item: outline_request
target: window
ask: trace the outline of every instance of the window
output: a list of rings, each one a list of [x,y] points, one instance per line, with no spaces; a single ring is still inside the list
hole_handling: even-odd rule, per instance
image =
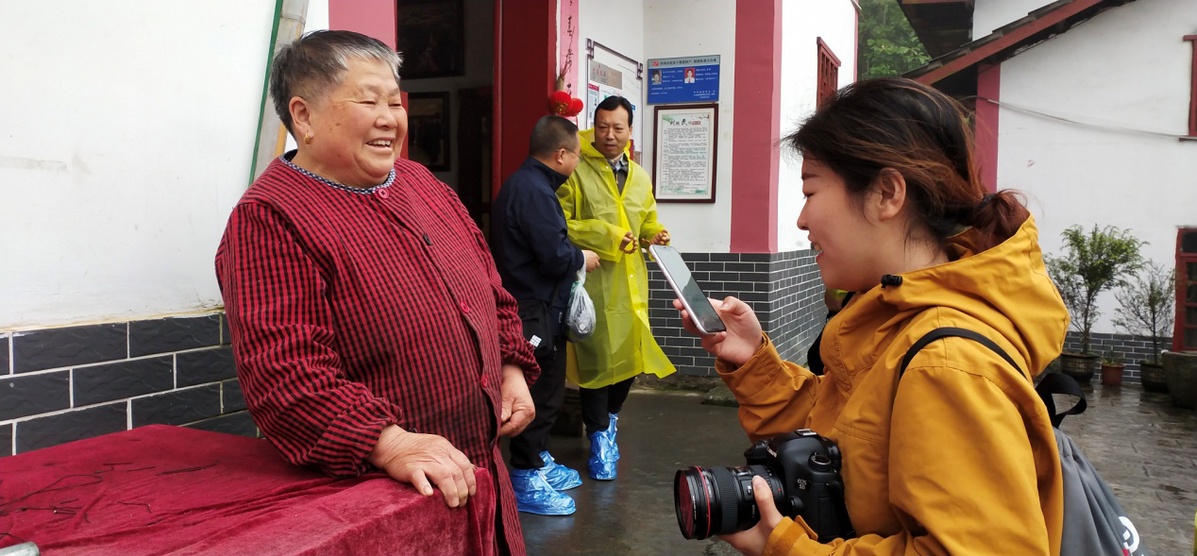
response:
[[[818,60],[817,64],[818,78],[817,86],[816,107],[820,107],[833,97],[838,88],[838,72],[841,62],[821,38],[817,38]]]
[[[1188,136],[1197,137],[1197,35],[1188,35],[1183,38],[1192,44],[1193,49],[1191,75],[1190,103],[1188,127]]]
[[[1197,350],[1197,228],[1183,228],[1178,231],[1176,264],[1177,270],[1176,282],[1177,290],[1175,325],[1172,350],[1176,351]]]

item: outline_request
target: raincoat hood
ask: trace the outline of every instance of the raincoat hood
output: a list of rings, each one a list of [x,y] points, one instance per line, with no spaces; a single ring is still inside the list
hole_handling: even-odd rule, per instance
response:
[[[1061,351],[1068,325],[1068,314],[1059,293],[1048,276],[1038,242],[1038,229],[1030,216],[1009,239],[987,250],[976,252],[977,233],[971,228],[948,239],[950,262],[894,277],[886,276],[885,282],[858,296],[828,325],[837,327],[837,332],[824,334],[825,339],[832,339],[832,348],[849,374],[872,364],[877,350],[851,350],[835,341],[872,335],[879,343],[926,311],[933,310],[932,318],[911,330],[909,336],[916,337],[939,326],[958,326],[986,334],[989,327],[1007,341],[1027,363],[1032,376],[1038,375]]]
[[[581,145],[581,153],[583,157],[594,158],[598,158],[602,160],[607,160],[606,156],[594,147],[595,131],[593,127],[589,129],[583,130],[578,133]],[[630,140],[624,145],[623,154],[631,158],[630,152],[631,142]]]

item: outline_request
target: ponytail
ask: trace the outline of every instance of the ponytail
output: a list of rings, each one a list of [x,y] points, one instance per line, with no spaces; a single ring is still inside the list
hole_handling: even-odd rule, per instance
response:
[[[1008,189],[992,194],[986,194],[971,214],[971,221],[966,223],[977,231],[977,246],[981,251],[996,246],[1013,235],[1030,215],[1025,205],[1025,197],[1020,191]]]

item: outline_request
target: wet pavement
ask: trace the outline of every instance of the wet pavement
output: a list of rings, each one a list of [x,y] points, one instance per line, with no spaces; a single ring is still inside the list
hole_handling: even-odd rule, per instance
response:
[[[1083,415],[1066,417],[1061,428],[1072,437],[1109,485],[1145,540],[1152,554],[1159,556],[1180,556],[1196,554],[1194,540],[1194,521],[1197,510],[1197,411],[1174,407],[1168,394],[1145,392],[1137,383],[1118,387],[1087,386],[1088,409]]]
[[[578,512],[569,517],[547,517],[520,513],[530,556],[568,555],[719,555],[736,553],[727,544],[717,540],[687,541],[680,534],[674,509],[673,482],[675,470],[692,465],[735,466],[744,465],[743,451],[750,444],[738,424],[734,407],[704,404],[702,393],[634,389],[620,416],[618,438],[621,454],[618,479],[610,482],[594,481],[585,476],[588,442],[584,437],[553,435],[550,450],[557,461],[582,472],[584,485],[568,492],[576,501]],[[1090,404],[1087,413],[1066,418],[1062,428],[1072,436],[1115,492],[1155,556],[1191,555],[1194,550],[1194,514],[1197,510],[1197,412],[1173,407],[1167,394],[1147,393],[1137,384],[1106,388],[1096,384],[1085,387]]]

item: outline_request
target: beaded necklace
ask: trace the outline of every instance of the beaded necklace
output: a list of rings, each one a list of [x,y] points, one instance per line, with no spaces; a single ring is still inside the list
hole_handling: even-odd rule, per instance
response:
[[[280,156],[281,161],[291,168],[311,178],[337,189],[359,194],[368,195],[380,190],[391,186],[396,178],[395,170],[392,168],[386,180],[381,184],[368,188],[358,188],[347,186],[320,176],[296,165],[291,160],[297,153],[297,151],[292,151]]]

